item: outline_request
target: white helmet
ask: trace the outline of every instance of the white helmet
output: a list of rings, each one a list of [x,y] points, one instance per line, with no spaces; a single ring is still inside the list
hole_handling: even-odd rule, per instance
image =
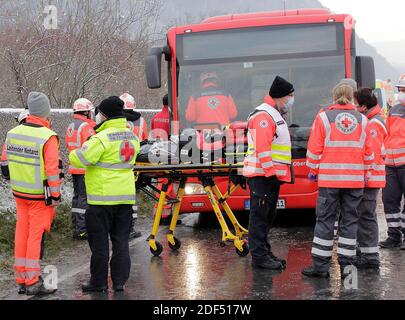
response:
[[[74,112],[91,111],[95,110],[94,109],[94,106],[92,102],[87,99],[83,98],[80,98],[74,102],[73,109]]]
[[[17,121],[20,125],[29,115],[29,111],[28,109],[24,109],[16,118]]]
[[[136,107],[135,100],[133,96],[128,93],[125,93],[120,96],[120,98],[123,102],[124,100],[125,105],[124,106],[124,110],[134,110]]]
[[[395,87],[400,88],[405,88],[405,75],[401,76],[401,77],[398,82],[395,86]]]

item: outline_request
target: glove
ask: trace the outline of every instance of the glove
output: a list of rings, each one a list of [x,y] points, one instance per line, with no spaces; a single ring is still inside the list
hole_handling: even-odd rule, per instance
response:
[[[57,198],[52,197],[51,200],[51,205],[49,206],[55,207],[61,204],[61,198],[60,196]]]
[[[313,182],[317,182],[318,180],[318,175],[311,172],[308,174],[308,179]]]

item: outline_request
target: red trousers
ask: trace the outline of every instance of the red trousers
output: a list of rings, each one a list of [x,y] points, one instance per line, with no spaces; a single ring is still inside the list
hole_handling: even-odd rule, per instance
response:
[[[17,220],[15,236],[15,262],[14,267],[16,282],[21,285],[25,284],[27,286],[35,284],[39,279],[40,274],[41,276],[40,260],[41,242],[43,234],[46,230],[49,233],[54,216],[54,207],[47,207],[43,201],[34,201],[15,198],[17,209]]]

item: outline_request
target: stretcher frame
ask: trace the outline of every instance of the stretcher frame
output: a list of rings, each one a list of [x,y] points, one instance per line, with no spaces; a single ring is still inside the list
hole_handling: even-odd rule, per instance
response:
[[[222,231],[221,247],[225,247],[227,243],[232,242],[238,255],[243,257],[249,253],[249,248],[247,242],[244,238],[249,231],[242,227],[227,202],[228,198],[245,183],[243,177],[237,173],[244,166],[239,164],[225,165],[164,165],[138,164],[134,169],[137,176],[137,181],[140,181],[138,188],[150,197],[158,202],[151,233],[147,240],[148,241],[151,253],[155,256],[159,256],[163,250],[162,244],[157,241],[157,237],[163,209],[166,204],[173,204],[172,218],[166,236],[170,249],[175,251],[181,248],[181,241],[175,237],[175,233],[187,181],[191,178],[197,178],[203,186]],[[215,182],[215,177],[229,177],[228,191],[223,195]],[[179,182],[179,186],[175,200],[167,196],[168,187],[175,182]],[[156,188],[153,184],[151,179],[164,178],[166,180],[161,189]],[[234,232],[230,230],[221,210],[221,206],[232,224]],[[147,189],[149,188],[160,195],[158,197]]]

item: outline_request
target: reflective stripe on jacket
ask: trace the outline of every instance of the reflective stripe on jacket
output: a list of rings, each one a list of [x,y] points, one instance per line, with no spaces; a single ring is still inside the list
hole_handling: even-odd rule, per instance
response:
[[[140,142],[147,140],[148,136],[148,130],[147,123],[143,117],[140,117],[138,120],[134,121],[127,121],[127,128],[131,130],[137,137]]]
[[[383,153],[384,145],[384,141],[387,135],[387,131],[384,119],[381,115],[381,106],[377,106],[369,110],[369,111],[366,115],[369,120],[367,128],[367,134],[371,136],[371,143],[374,154],[374,161],[371,168],[369,179],[367,186],[369,188],[384,188],[386,184],[385,162]]]
[[[385,145],[386,161],[387,166],[395,167],[399,167],[405,164],[405,105],[398,104],[391,109],[387,118],[386,122],[388,134],[384,144]]]
[[[96,124],[94,121],[89,119],[82,115],[78,114],[73,114],[73,121],[68,127],[66,131],[65,140],[66,146],[69,152],[70,152],[79,148],[93,135],[95,134],[94,128]],[[77,168],[70,164],[69,165],[68,174],[84,174],[86,169],[81,168]]]
[[[292,161],[291,150],[291,140],[287,124],[280,114],[275,108],[265,103],[256,108],[255,112],[250,115],[248,119],[248,137],[249,149],[244,161],[243,176],[248,177],[267,176],[265,177],[277,176],[278,180],[285,182],[292,182],[292,176],[291,165]]]
[[[373,163],[374,157],[369,136],[366,129],[368,122],[367,118],[363,115],[356,111],[354,105],[334,105],[327,110],[320,112],[316,118],[309,138],[307,156],[307,165],[313,174],[318,174],[318,186],[329,188],[364,188],[366,169]]]
[[[86,168],[85,180],[87,197],[88,203],[92,205],[102,205],[135,204],[135,181],[133,169],[140,146],[137,137],[126,127],[126,118],[118,118],[105,121],[97,130],[97,134],[91,137],[89,141],[85,142],[81,148],[70,153],[69,158],[73,165],[79,167]]]
[[[15,196],[33,199],[44,199],[44,181],[47,180],[52,196],[56,198],[60,197],[59,157],[58,146],[59,144],[57,134],[42,124],[45,120],[30,116],[25,124],[18,126],[7,133],[6,144],[6,151],[10,174],[10,181],[11,187]]]

